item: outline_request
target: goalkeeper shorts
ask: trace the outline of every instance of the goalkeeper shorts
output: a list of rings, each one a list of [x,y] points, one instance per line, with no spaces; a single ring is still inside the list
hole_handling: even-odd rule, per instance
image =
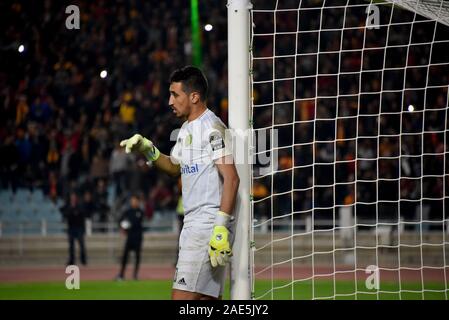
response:
[[[181,232],[179,242],[179,253],[173,285],[173,289],[194,292],[217,298],[222,295],[225,278],[225,266],[212,267],[210,261],[208,253],[208,246],[213,229],[213,225],[207,226],[203,225],[201,229],[196,226],[192,226],[184,227]]]

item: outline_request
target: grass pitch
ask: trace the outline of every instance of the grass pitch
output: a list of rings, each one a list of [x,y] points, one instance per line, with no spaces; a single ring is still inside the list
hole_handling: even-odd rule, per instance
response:
[[[353,281],[339,281],[335,283],[331,281],[315,281],[313,286],[311,281],[291,283],[280,280],[272,282],[268,280],[257,280],[255,288],[255,296],[260,299],[291,300],[293,295],[294,299],[305,300],[314,299],[331,299],[335,295],[337,299],[364,300],[376,299],[389,300],[414,300],[429,299],[434,300],[447,299],[448,291],[444,283],[426,283],[424,292],[420,282],[402,284],[400,289],[398,283],[381,283],[379,291],[366,289],[363,282],[354,283]],[[0,300],[165,300],[170,298],[172,281],[167,280],[153,280],[149,281],[82,281],[79,290],[67,290],[64,282],[22,283],[0,284]],[[223,299],[229,299],[229,287],[227,283]]]

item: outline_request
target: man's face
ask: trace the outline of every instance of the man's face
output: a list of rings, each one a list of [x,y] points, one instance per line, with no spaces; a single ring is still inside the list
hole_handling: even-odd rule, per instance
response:
[[[170,91],[169,106],[173,109],[173,113],[179,118],[183,118],[188,116],[190,112],[190,98],[187,93],[183,91],[182,84],[181,82],[173,82],[170,84],[169,91]]]
[[[78,201],[77,196],[77,195],[73,193],[71,194],[70,195],[70,202],[72,206],[76,206]]]
[[[136,208],[138,208],[139,204],[139,200],[138,198],[133,196],[132,198],[131,196],[131,207],[135,209]]]

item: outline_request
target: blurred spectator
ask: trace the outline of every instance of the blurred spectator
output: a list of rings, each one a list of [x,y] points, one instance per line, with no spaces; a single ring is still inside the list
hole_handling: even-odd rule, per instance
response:
[[[173,195],[171,191],[165,185],[164,180],[160,179],[154,187],[151,192],[150,198],[152,199],[154,204],[155,204],[155,210],[161,210],[159,211],[167,210],[172,203],[173,201]]]
[[[0,154],[2,155],[0,158],[0,178],[2,182],[2,188],[7,188],[11,187],[14,194],[16,192],[18,183],[17,179],[18,175],[18,164],[19,156],[17,148],[14,142],[14,137],[11,135],[5,138],[4,143],[0,147]]]
[[[42,124],[46,122],[51,118],[52,112],[50,107],[46,99],[41,99],[40,97],[36,97],[31,107],[29,117],[30,115],[30,119]]]
[[[91,178],[95,181],[107,179],[109,175],[109,164],[107,160],[104,157],[101,151],[99,149],[96,154],[94,156],[92,160],[92,162],[90,170],[90,174]]]
[[[85,221],[86,217],[82,208],[79,202],[77,192],[72,191],[69,197],[69,201],[61,210],[63,217],[67,224],[69,247],[69,258],[66,265],[73,265],[76,263],[75,250],[75,241],[77,241],[79,246],[80,254],[80,260],[83,265],[87,265],[87,257],[84,240],[85,228]]]
[[[95,214],[97,210],[97,208],[96,204],[93,200],[92,192],[89,190],[85,190],[83,196],[82,210],[86,218],[91,219]]]
[[[27,100],[25,95],[20,95],[18,101],[19,99],[19,101],[16,108],[16,117],[15,126],[19,126],[26,122],[28,115],[29,111],[29,107],[26,100]]]
[[[109,211],[110,209],[108,203],[108,193],[106,187],[105,181],[103,179],[99,179],[97,182],[96,187],[94,194],[94,201],[96,204],[96,206],[98,214],[98,220],[101,224],[102,222],[102,228],[101,226],[100,231],[104,232],[108,231],[105,224],[109,221]]]
[[[50,171],[48,175],[48,180],[46,184],[44,184],[44,192],[55,204],[60,196],[61,198],[62,192],[61,187],[58,181],[57,177],[56,172],[52,171]]]
[[[134,124],[135,124],[136,107],[132,104],[132,94],[129,92],[125,92],[124,96],[123,97],[123,102],[121,103],[119,112],[121,117],[121,119],[126,125],[130,126]]]
[[[270,216],[269,209],[267,206],[266,201],[260,201],[263,199],[269,196],[269,192],[267,187],[262,183],[257,180],[256,179],[253,183],[252,190],[253,198],[255,202],[255,208],[258,210],[255,210],[255,218],[261,218],[266,219]]]
[[[17,139],[15,143],[17,148],[18,156],[18,162],[17,160],[18,168],[18,172],[22,172],[22,176],[18,183],[22,187],[28,187],[26,180],[26,174],[29,173],[28,167],[29,167],[31,161],[32,147],[31,141],[29,140],[29,136],[27,132],[24,128],[18,128],[17,133]]]
[[[146,197],[145,205],[144,206],[145,211],[145,215],[149,221],[150,220],[153,218],[155,205],[154,204],[154,200],[151,196],[151,192],[149,192],[148,195],[148,197]]]
[[[133,159],[134,159],[133,154],[126,154],[124,148],[120,147],[119,142],[117,141],[114,149],[111,156],[109,164],[109,168],[112,179],[116,189],[116,196],[119,197],[122,195],[123,190],[126,190],[128,186],[127,176],[127,172],[130,165],[134,162]]]
[[[140,206],[140,198],[136,195],[132,195],[130,198],[130,207],[125,211],[124,211],[119,219],[119,228],[126,234],[126,239],[121,262],[121,268],[116,280],[123,280],[125,277],[126,266],[128,261],[129,252],[134,250],[135,256],[135,260],[133,276],[134,281],[138,279],[138,273],[140,264],[140,260],[143,236],[143,229],[144,213]]]

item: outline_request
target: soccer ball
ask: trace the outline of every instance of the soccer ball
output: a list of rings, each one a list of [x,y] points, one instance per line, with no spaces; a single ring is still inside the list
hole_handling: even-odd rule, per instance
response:
[[[125,230],[129,229],[131,225],[129,221],[127,220],[123,220],[123,222],[122,220],[120,224],[121,228],[123,228]]]

